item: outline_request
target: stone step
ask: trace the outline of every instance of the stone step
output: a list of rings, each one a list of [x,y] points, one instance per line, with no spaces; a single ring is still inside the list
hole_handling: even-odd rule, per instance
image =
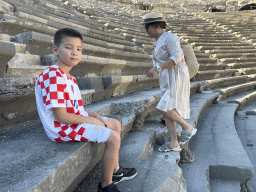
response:
[[[1,110],[2,117],[0,119],[0,127],[7,125],[25,121],[38,118],[36,110],[36,105],[31,105],[31,102],[35,103],[34,87],[37,77],[31,78],[28,77],[24,78],[16,78],[1,79],[1,89],[1,93],[0,102],[2,107]],[[123,76],[95,77],[77,78],[77,80],[80,90],[84,90],[82,96],[84,101],[84,105],[90,104],[93,102],[97,102],[101,100],[108,99],[112,97],[118,97],[126,95],[135,92],[159,87],[159,78],[157,74],[154,78],[149,78],[144,75],[133,75],[131,76]],[[200,83],[195,84],[191,86],[191,94],[195,93],[199,89]],[[38,70],[39,74],[43,70]],[[24,112],[24,107],[26,109]]]
[[[242,49],[240,50],[247,49],[255,49],[255,47],[251,45],[247,46],[216,46],[204,45],[202,46],[196,46],[198,49],[208,51],[206,50],[211,50],[209,51],[214,50],[212,51],[216,50],[220,51],[231,50],[237,50]]]
[[[190,35],[186,36],[182,35],[181,37],[185,38],[192,42],[193,39],[195,43],[196,42],[201,42],[199,41],[206,42],[218,42],[216,41],[227,42],[233,41],[235,42],[239,40],[239,38],[237,37],[230,36],[232,37],[226,36],[196,36],[192,35],[194,36],[188,36]]]
[[[144,90],[146,90],[154,88],[159,87],[159,77],[157,74],[153,79],[149,78],[145,75],[133,75],[129,76],[117,76],[95,77],[87,77],[77,78],[78,85],[81,90],[95,90],[95,91],[91,98],[92,102],[96,102],[114,97],[124,96],[125,95]],[[191,93],[195,92],[196,91],[192,89],[197,89],[197,87],[191,87]]]
[[[246,68],[256,67],[255,62],[244,62],[242,63],[228,63],[227,65],[233,69]]]
[[[31,31],[29,32],[22,33],[20,34],[12,37],[12,41],[14,42],[26,44],[26,51],[31,54],[43,56],[48,54],[52,54],[53,38],[53,36],[51,36]],[[120,50],[112,49],[99,46],[91,45],[89,44],[85,41],[83,45],[83,53],[87,55],[96,56],[106,58],[119,59],[123,60],[151,62],[152,61],[152,57],[147,54],[142,54],[134,52],[127,52]]]
[[[211,105],[201,116],[197,125],[198,133],[194,136],[190,142],[190,147],[194,152],[198,160],[190,164],[181,164],[180,166],[183,171],[183,175],[187,183],[187,188],[193,191],[210,191],[212,188],[219,187],[209,182],[213,179],[217,179],[226,181],[235,181],[241,184],[252,177],[253,172],[252,171],[253,167],[246,153],[236,132],[234,121],[234,114],[238,104],[232,104],[222,101],[215,105]],[[226,185],[225,191],[233,191],[233,185]],[[215,121],[217,117],[218,121]],[[197,177],[193,176],[197,174]],[[236,183],[235,187],[237,187]]]
[[[30,16],[23,13],[25,13],[38,17],[42,18],[40,19],[45,19],[49,21],[53,21],[56,22],[61,23],[64,21],[72,22],[72,23],[81,25],[87,27],[95,29],[100,30],[104,29],[104,25],[98,24],[100,23],[90,21],[90,19],[85,17],[83,18],[81,18],[77,17],[76,19],[68,18],[65,19],[61,17],[59,17],[52,12],[51,11],[52,15],[49,15],[49,10],[46,11],[48,11],[48,15],[45,11],[46,10],[42,10],[42,7],[38,8],[32,7],[31,5],[28,9],[28,7],[20,6],[15,6],[15,12],[14,14],[18,17],[28,18],[26,17]]]
[[[192,35],[192,37],[184,40],[187,42],[192,43],[212,43],[216,44],[217,43],[222,43],[220,44],[225,43],[235,43],[239,41],[235,39],[212,39],[204,38],[198,39],[194,39]]]
[[[209,59],[210,57],[210,55],[205,53],[198,52],[194,51],[195,54],[197,59],[201,58],[205,58]]]
[[[193,37],[201,39],[200,38],[218,39],[224,39],[228,38],[228,39],[230,38],[231,39],[235,38],[233,39],[237,39],[237,37],[234,37],[234,35],[226,33],[218,34],[220,33],[210,34],[194,33],[191,35],[191,33],[189,32],[177,32],[181,37],[186,36],[184,37],[189,36],[187,37],[194,35],[193,36]]]
[[[253,67],[247,68],[243,68],[237,69],[239,73],[241,73],[243,75],[247,75],[256,74],[256,67],[255,66]]]
[[[225,43],[219,42],[213,43],[197,42],[193,42],[195,43],[190,43],[193,45],[197,47],[200,46],[212,46],[210,47],[219,46],[245,46],[249,45],[249,43],[243,42],[231,42]]]
[[[217,63],[219,59],[215,58],[197,58],[198,63],[201,65],[216,64]]]
[[[241,57],[245,58],[256,57],[256,53],[215,53],[217,54],[213,54],[210,56],[215,57],[220,59],[223,58],[230,58],[235,57],[233,58]]]
[[[227,50],[223,49],[217,49],[209,50],[205,50],[205,53],[212,54],[221,54],[221,53],[225,54],[228,53],[226,54],[231,53],[242,53],[240,54],[247,53],[256,53],[256,49],[254,48],[250,49],[246,49],[246,48],[244,49],[225,49]]]
[[[247,62],[245,63],[250,62],[254,62],[256,61],[256,57],[249,57],[247,58],[242,57],[238,58],[223,58],[219,60],[222,61],[224,63],[240,63]]]
[[[61,20],[63,21],[53,21],[45,19],[25,13],[21,12],[15,12],[15,16],[16,16],[19,18],[27,20],[30,20],[37,23],[41,23],[51,27],[59,28],[57,29],[63,28],[68,26],[79,30],[80,32],[81,30],[82,35],[96,39],[104,40],[110,42],[114,42],[120,44],[133,46],[135,44],[129,41],[126,41],[124,37],[117,34],[113,34],[103,31],[99,29],[95,29],[72,23],[74,22],[65,21]]]
[[[238,109],[236,110],[243,110],[244,107],[250,103],[256,100],[256,93],[255,89],[253,90],[252,90],[240,93],[241,94],[236,94],[235,96],[229,97],[224,100],[228,101],[230,103],[234,103],[238,104]]]
[[[212,91],[216,91],[220,93],[221,95],[220,99],[223,99],[230,96],[243,92],[252,90],[256,88],[256,81],[252,81],[250,82],[244,83],[231,86],[230,86],[226,88],[217,88]]]
[[[147,36],[145,36],[134,34],[124,33],[120,32],[121,35],[126,36],[124,37],[128,40],[136,39],[141,40],[145,40],[150,42],[154,42],[154,39]],[[116,31],[118,31],[117,29]]]
[[[0,161],[5,163],[1,164],[1,172],[6,174],[1,175],[1,189],[5,191],[8,190],[11,192],[44,190],[49,191],[55,190],[56,191],[72,191],[74,188],[81,180],[97,163],[100,159],[104,148],[104,144],[94,144],[90,142],[80,142],[63,144],[52,142],[48,139],[43,129],[40,120],[28,122],[18,126],[17,131],[0,136],[1,145],[3,146],[3,155]],[[127,134],[131,130],[137,116],[153,105],[157,102],[156,96],[160,93],[158,90],[152,90],[150,91],[138,93],[128,98],[121,98],[117,100],[105,101],[99,105],[89,106],[87,108],[88,110],[96,112],[102,115],[108,115],[111,113],[116,113],[123,112],[119,116],[125,115],[122,122],[122,137]],[[135,112],[136,111],[134,104],[141,108]],[[28,144],[33,142],[33,147]]]
[[[15,35],[19,34],[23,32],[32,31],[38,32],[51,35],[54,35],[57,29],[52,27],[47,26],[42,24],[36,23],[29,21],[24,20],[13,16],[8,15],[4,14],[6,15],[0,15],[0,19],[2,20],[0,28],[0,33],[5,33],[11,35]]]
[[[11,40],[11,36],[7,34],[4,34],[0,33],[0,39],[1,41],[5,41],[10,42]]]
[[[216,64],[218,65],[214,64],[201,64],[199,67],[199,71],[203,71],[214,70],[223,70],[227,68],[227,64]]]
[[[208,91],[215,88],[226,87],[232,85],[245,83],[249,81],[250,81],[254,80],[246,75],[244,75],[240,76],[229,77],[214,79],[201,81],[202,85],[200,88],[201,91]]]
[[[7,15],[1,15],[1,17],[0,17],[3,21],[0,27],[0,32],[3,33],[7,33],[10,35],[16,35],[21,33],[22,32],[26,32],[31,31],[53,36],[57,30],[56,25],[61,28],[66,27],[68,25],[53,23],[51,26],[55,26],[50,28],[50,22],[47,22],[47,25],[39,23],[33,21],[29,21],[19,18]],[[81,27],[74,27],[78,30],[79,30],[84,37],[84,41],[90,44],[97,45],[101,45],[105,47],[106,47],[106,45],[109,47],[119,47],[122,49],[126,49],[124,46],[131,50],[138,51],[138,48],[134,48],[135,43],[124,40],[117,39],[110,37],[95,34],[91,36],[87,34],[91,32],[87,32],[85,28]],[[83,28],[84,30],[81,29]]]
[[[138,192],[155,191],[159,192],[170,191],[176,192],[186,190],[186,184],[182,176],[182,172],[176,163],[180,160],[180,156],[178,152],[166,153],[161,153],[156,151],[154,145],[156,133],[166,128],[162,124],[161,126],[160,121],[157,123],[144,124],[144,132],[135,132],[131,133],[126,137],[122,143],[120,151],[120,161],[121,165],[125,165],[127,167],[136,167],[138,171],[138,175],[132,180],[118,184],[118,189],[121,191],[131,191]],[[160,116],[157,117],[160,119]]]
[[[231,192],[240,192],[240,182],[236,181],[231,181],[216,179],[210,179],[210,191],[213,192],[223,192],[223,188],[224,189]]]
[[[127,61],[123,60],[104,58],[86,55],[83,55],[82,58],[81,62],[71,70],[71,72],[75,77],[106,76],[116,76],[137,75],[143,75],[147,73],[152,67],[152,63],[150,62],[136,62],[127,60]],[[50,55],[44,56],[42,59],[42,65],[46,65],[48,66],[53,64],[56,63],[56,57],[52,54]],[[97,67],[97,70],[94,69]],[[94,75],[89,75],[92,74]]]
[[[182,30],[176,30],[173,32],[178,33],[186,33],[192,36],[192,35],[196,34],[195,35],[203,34],[208,35],[212,35],[210,34],[217,35],[215,34],[226,36],[226,32],[213,30],[207,30],[201,29],[203,30],[198,29],[190,30],[184,29],[180,29]]]
[[[0,74],[0,78],[6,77],[8,75],[6,74],[7,68],[7,63],[14,57],[17,52],[22,52],[23,49],[24,51],[24,46],[21,46],[18,44],[13,43],[5,41],[0,41],[0,56],[1,60],[0,64],[1,70]]]
[[[143,131],[137,132],[133,132],[123,139],[120,151],[120,163],[128,167],[136,167],[138,170],[138,175],[132,180],[118,184],[118,188],[122,191],[146,192],[147,191],[173,191],[173,192],[185,190],[185,184],[181,173],[179,168],[177,164],[180,159],[179,153],[173,152],[161,153],[157,151],[158,146],[153,142],[160,144],[161,142],[159,137],[162,133],[166,132],[166,128],[160,122],[160,117],[158,113],[151,114],[153,115],[145,120],[144,128]],[[203,94],[196,94],[192,96],[191,101],[191,114],[193,114],[188,122],[195,125],[199,116],[218,96],[218,95],[210,93],[205,93]],[[168,169],[165,167],[168,166]]]
[[[251,32],[255,32],[256,30],[251,28],[247,29],[245,28],[247,27],[233,27],[228,31],[233,33],[240,34],[240,33],[243,34],[245,32],[246,33]],[[240,32],[243,31],[244,31],[244,32]]]
[[[146,74],[146,72],[152,68],[151,62],[140,62],[128,61],[113,59],[103,58],[92,56],[87,55],[83,55],[81,61],[78,66],[74,67],[72,70],[72,74],[76,77],[80,77],[91,76],[90,74],[94,74],[93,76],[117,76],[122,75],[120,76],[133,75],[141,75]],[[56,57],[52,54],[42,57],[38,55],[26,54],[17,53],[10,61],[8,64],[7,77],[36,77],[48,66],[56,63]],[[97,65],[97,70],[94,69]]]
[[[234,75],[237,71],[236,69],[227,69],[223,70],[212,70],[202,71],[198,71],[198,72],[194,78],[198,81],[213,79],[215,79],[225,77],[229,77]]]

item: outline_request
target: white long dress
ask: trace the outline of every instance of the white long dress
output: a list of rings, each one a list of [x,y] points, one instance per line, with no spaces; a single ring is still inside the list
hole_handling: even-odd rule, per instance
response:
[[[189,100],[190,94],[190,81],[188,68],[185,62],[184,55],[180,45],[180,38],[173,34],[168,32],[164,32],[158,39],[155,43],[154,47],[153,58],[153,62],[154,66],[158,65],[165,62],[169,59],[171,59],[177,64],[173,68],[169,69],[162,70],[159,75],[159,82],[162,96],[156,108],[166,112],[175,109],[179,113],[182,118],[186,119],[190,119],[190,104]]]

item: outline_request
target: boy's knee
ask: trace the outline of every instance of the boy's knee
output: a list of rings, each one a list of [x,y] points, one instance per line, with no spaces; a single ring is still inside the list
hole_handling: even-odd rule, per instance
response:
[[[115,125],[116,128],[119,133],[121,132],[121,126],[122,126],[120,121],[118,120],[116,120],[114,121]]]
[[[110,118],[109,120],[108,118],[109,125],[110,127],[109,128],[116,131],[116,132],[120,133],[121,131],[121,126],[122,126],[119,120]]]
[[[121,137],[119,133],[116,131],[112,130],[109,136],[109,138],[108,138],[106,143],[108,144],[109,142],[109,144],[120,145],[121,141]]]

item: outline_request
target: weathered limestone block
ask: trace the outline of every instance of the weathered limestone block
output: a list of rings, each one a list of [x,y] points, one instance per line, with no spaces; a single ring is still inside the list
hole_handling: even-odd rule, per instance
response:
[[[152,79],[146,77],[142,75],[143,76],[138,76],[134,75],[136,76],[116,76],[94,77],[89,77],[77,78],[78,85],[81,90],[95,90],[95,91],[92,96],[92,101],[94,102],[113,97],[122,96],[131,93],[145,90],[159,86],[158,83],[159,79],[158,76]]]
[[[26,44],[26,53],[28,53],[41,56],[53,53],[52,49],[53,43],[53,36],[51,36],[35,32],[31,31],[29,32],[27,32],[16,35],[17,36],[12,37],[12,41],[15,42],[19,43]]]
[[[71,27],[76,29],[80,31],[83,36],[86,36],[95,39],[103,40],[104,41],[111,42],[124,45],[134,46],[135,44],[134,42],[126,41],[124,36],[113,34],[103,31],[76,24],[73,23],[68,21],[64,20],[57,22],[45,19],[29,14],[21,12],[15,12],[15,15],[22,19],[29,20],[33,22],[43,24],[47,26],[53,27],[58,29],[67,27]]]
[[[146,110],[145,110],[136,117],[133,128],[134,131],[142,131],[144,130],[143,126],[144,127],[145,118],[150,114],[152,114],[155,110],[156,112],[156,107],[161,98],[160,95],[157,96],[148,101]]]
[[[196,80],[199,81],[204,80],[215,79],[229,76],[233,76],[237,70],[235,69],[226,69],[224,70],[213,70],[203,71],[199,71],[195,77]]]
[[[107,76],[120,76],[135,75],[139,75],[146,74],[146,73],[152,66],[151,62],[137,62],[121,60],[105,58],[98,57],[87,55],[83,55],[82,58],[81,62],[71,70],[71,74],[72,74],[77,77],[86,77]],[[42,65],[44,65],[48,66],[56,63],[56,57],[52,54],[41,57]]]
[[[60,17],[52,16],[44,13],[48,12],[52,13],[50,12],[52,11],[46,10],[46,8],[38,7],[39,8],[33,7],[29,7],[15,6],[14,13],[17,17],[21,17],[20,12],[26,13],[29,14],[33,13],[33,15],[38,17],[43,18],[47,20],[56,22],[61,23],[64,21],[62,20],[66,20],[74,24],[77,24],[92,28],[99,30],[103,30],[103,27],[105,26],[98,24],[100,23],[92,23],[92,21],[90,21],[89,17],[85,15],[83,15],[83,18],[79,18],[77,17],[73,19],[74,18],[63,19],[65,18]]]
[[[180,153],[180,162],[183,163],[190,163],[195,161],[195,156],[193,152],[191,152],[188,146],[189,143],[186,143],[186,144],[182,146],[182,151]]]
[[[10,124],[12,124],[16,122],[29,120],[38,118],[36,111],[36,105],[35,101],[34,92],[35,78],[1,78],[0,81],[0,112],[1,116],[0,121],[0,127]]]
[[[9,42],[0,41],[0,61],[1,59],[0,66],[1,70],[0,71],[0,78],[6,77],[7,65],[8,62],[13,58],[16,53],[16,49],[14,44]]]
[[[16,55],[8,62],[7,75],[5,76],[10,77],[38,77],[41,72],[48,67],[44,66],[41,66],[40,63],[41,63],[39,55],[32,55],[28,54],[16,53]]]
[[[92,103],[92,96],[95,92],[95,90],[91,89],[93,90],[80,90],[82,98],[83,103],[84,105],[88,105]]]
[[[13,12],[13,6],[6,2],[2,0],[0,0],[0,14],[11,13]]]
[[[243,92],[255,89],[256,85],[256,82],[254,81],[252,82],[245,83],[237,85],[236,85],[221,89],[219,91],[221,95],[221,99],[223,99],[230,96]]]
[[[195,156],[193,152],[191,152],[188,146],[189,143],[185,143],[187,144],[181,146],[182,150],[180,153],[180,162],[183,163],[190,163],[195,161]],[[157,145],[161,145],[169,141],[170,141],[170,137],[168,131],[164,130],[165,131],[156,132],[155,141],[155,142]],[[180,133],[179,131],[181,130],[177,130],[178,140],[179,138]]]
[[[1,41],[5,41],[10,42],[11,38],[11,36],[7,34],[0,34],[0,39]]]
[[[23,19],[17,18],[17,17],[4,14],[5,15],[0,15],[0,33],[5,33],[11,35],[15,35],[19,34],[23,32],[32,31],[38,32],[51,35],[54,35],[57,30],[56,28],[50,27],[43,24],[38,23],[31,21],[30,21]]]

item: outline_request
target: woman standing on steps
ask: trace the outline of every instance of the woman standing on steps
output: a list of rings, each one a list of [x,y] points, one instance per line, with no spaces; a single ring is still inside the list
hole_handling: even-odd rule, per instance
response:
[[[197,129],[188,124],[184,119],[190,118],[190,104],[189,100],[190,94],[190,81],[188,68],[185,62],[184,55],[180,45],[180,38],[173,34],[165,31],[167,25],[162,13],[151,12],[144,16],[144,20],[145,28],[149,36],[156,39],[154,46],[153,57],[153,63],[154,67],[147,73],[147,77],[153,78],[159,72],[159,80],[162,96],[156,108],[164,115],[165,122],[169,132],[171,140],[159,147],[159,151],[163,152],[172,151],[181,151],[180,144],[185,144],[196,133]],[[176,123],[182,126],[182,131],[179,145],[176,132]]]

